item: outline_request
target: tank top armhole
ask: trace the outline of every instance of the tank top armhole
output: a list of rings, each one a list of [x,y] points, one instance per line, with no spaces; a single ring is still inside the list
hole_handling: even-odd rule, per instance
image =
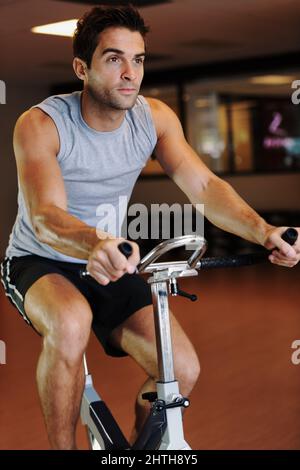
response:
[[[150,134],[150,138],[152,147],[152,151],[153,151],[156,145],[158,138],[157,140],[157,135],[154,123],[150,106],[145,97],[139,94],[139,98],[141,103],[144,110],[145,115],[148,127]]]
[[[63,121],[64,123],[63,117],[59,112],[52,107],[46,104],[42,103],[32,107],[33,108],[38,108],[45,112],[53,121],[56,127],[59,139],[59,145],[60,145],[58,154],[57,155],[57,160],[60,161],[63,159],[66,153],[66,146],[65,139],[62,138],[61,134],[59,129],[63,129]]]

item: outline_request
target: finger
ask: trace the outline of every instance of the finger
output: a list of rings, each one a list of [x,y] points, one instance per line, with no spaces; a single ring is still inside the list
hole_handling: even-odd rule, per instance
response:
[[[129,243],[132,248],[132,254],[131,254],[128,259],[124,254],[122,254],[120,250],[117,251],[111,247],[109,247],[109,252],[108,252],[110,257],[111,263],[116,267],[122,266],[125,272],[127,272],[131,274],[135,272],[136,271],[136,267],[140,259],[139,252],[139,248],[137,244],[135,243]]]
[[[95,279],[100,275],[105,277],[109,280],[113,280],[111,275],[107,270],[104,264],[105,264],[104,261],[105,257],[103,255],[102,250],[101,252],[95,253],[92,259],[91,258],[87,265],[87,269],[91,276],[95,278]]]
[[[292,260],[286,258],[283,258],[276,256],[271,255],[270,257],[270,261],[274,263],[274,264],[278,264],[284,266],[282,265],[289,266],[294,266],[298,263],[298,259]]]
[[[99,255],[100,260],[101,258],[101,266],[103,271],[106,276],[110,277],[111,280],[116,280],[120,278],[126,271],[126,269],[118,269],[113,265],[109,256],[103,249]]]
[[[273,250],[271,254],[275,258],[279,260],[286,261],[290,262],[289,261],[293,262],[294,261],[298,261],[299,257],[300,256],[296,254],[296,255],[292,257],[288,257],[284,255],[280,252],[277,250]]]
[[[285,259],[281,259],[275,256],[271,255],[269,257],[270,262],[273,264],[286,267],[292,267],[296,265],[297,264],[297,260],[293,261],[288,261]]]
[[[97,272],[95,273],[90,273],[91,275],[99,284],[104,285],[108,285],[110,281],[110,279],[103,274]]]
[[[101,265],[94,264],[92,268],[89,271],[90,275],[95,278],[100,275],[100,276],[104,276],[106,278],[110,281],[114,282],[124,275],[124,272],[117,272],[117,275],[115,275],[110,273]]]
[[[105,254],[109,263],[110,267],[113,271],[117,271],[126,272],[127,264],[127,259],[121,252],[116,244],[114,243],[109,246],[107,245],[106,247]]]
[[[103,265],[99,264],[94,260],[87,265],[87,270],[90,276],[97,280],[98,280],[99,277],[104,278],[105,278],[109,281],[111,280],[110,277],[111,277],[107,272],[102,266]]]
[[[279,250],[280,254],[288,258],[292,259],[296,257],[296,252],[294,247],[290,245],[286,242],[280,237],[277,242],[276,245]]]

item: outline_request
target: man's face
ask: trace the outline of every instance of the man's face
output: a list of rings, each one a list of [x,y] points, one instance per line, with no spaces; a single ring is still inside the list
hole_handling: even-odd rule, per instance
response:
[[[108,28],[100,34],[100,41],[93,55],[90,69],[87,69],[87,77],[86,86],[94,99],[101,104],[114,109],[125,110],[132,108],[136,101],[138,95],[144,72],[144,65],[145,47],[143,38],[139,32],[133,32],[125,28]]]

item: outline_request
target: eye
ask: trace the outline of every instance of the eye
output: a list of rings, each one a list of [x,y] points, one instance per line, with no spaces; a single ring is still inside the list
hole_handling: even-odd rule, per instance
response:
[[[115,56],[111,57],[107,60],[110,62],[113,62],[114,63],[119,61],[119,57]]]
[[[144,62],[144,58],[140,57],[141,58],[136,58],[135,60],[137,64],[143,64]]]

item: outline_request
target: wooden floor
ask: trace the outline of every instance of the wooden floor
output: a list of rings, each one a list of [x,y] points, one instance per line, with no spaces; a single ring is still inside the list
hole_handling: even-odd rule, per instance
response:
[[[199,277],[183,281],[181,288],[198,295],[200,300],[196,304],[181,298],[171,298],[172,309],[192,340],[199,355],[202,367],[201,377],[191,396],[191,407],[185,413],[185,427],[187,440],[194,449],[300,449],[300,365],[293,365],[291,361],[292,350],[291,345],[294,340],[300,340],[300,271],[298,267],[292,270],[270,266],[202,272]],[[40,338],[24,323],[5,297],[1,288],[0,303],[0,339],[6,343],[6,365],[0,365],[0,449],[47,449],[48,445],[38,400],[35,379],[35,369],[41,345]],[[134,396],[145,377],[143,373],[130,358],[107,358],[93,336],[87,354],[97,389],[109,405],[127,436],[133,423]],[[79,424],[78,429],[79,448],[86,448],[84,429]]]

